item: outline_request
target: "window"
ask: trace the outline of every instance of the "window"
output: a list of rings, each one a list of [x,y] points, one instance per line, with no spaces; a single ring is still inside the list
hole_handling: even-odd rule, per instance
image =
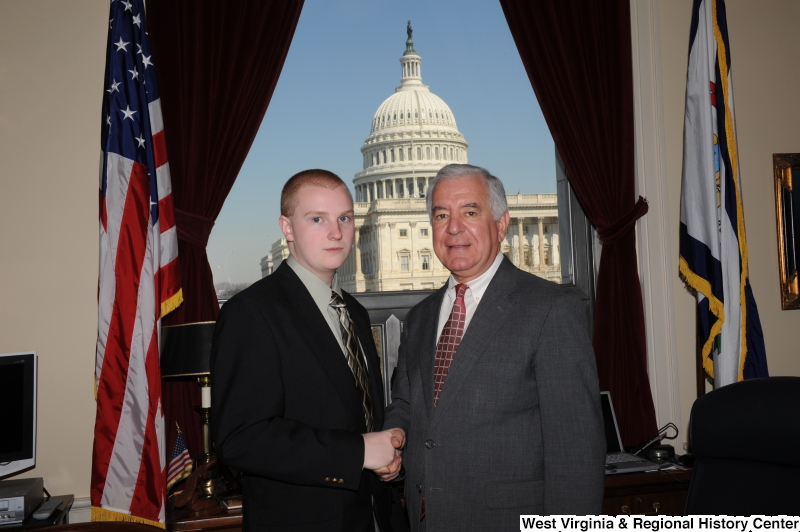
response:
[[[401,238],[405,238],[408,236],[407,233],[407,229],[400,229],[399,231],[399,235]]]
[[[422,270],[428,271],[430,268],[430,256],[426,254],[425,254],[421,256],[422,262]]]
[[[409,256],[407,255],[401,255],[400,258],[401,271],[409,271]]]
[[[421,228],[420,231],[420,236],[423,237],[427,237],[428,235],[428,228]]]
[[[529,226],[524,226],[523,229],[523,234],[527,235],[528,234]]]

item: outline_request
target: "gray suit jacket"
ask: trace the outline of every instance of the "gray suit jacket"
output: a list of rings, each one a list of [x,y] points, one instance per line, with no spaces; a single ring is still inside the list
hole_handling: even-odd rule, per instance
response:
[[[519,270],[504,258],[478,306],[452,364],[436,409],[433,405],[433,372],[438,317],[445,287],[415,306],[407,315],[391,402],[383,428],[402,427],[408,435],[404,456],[407,501],[412,531],[418,530],[423,490],[425,494],[427,531],[518,530],[520,514],[600,514],[603,499],[605,442],[595,359],[587,331],[585,311],[579,299],[564,288]]]

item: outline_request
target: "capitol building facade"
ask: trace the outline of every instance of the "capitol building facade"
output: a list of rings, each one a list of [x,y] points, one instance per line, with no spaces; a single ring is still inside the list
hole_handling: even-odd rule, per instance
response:
[[[416,290],[440,288],[447,280],[450,272],[438,261],[433,251],[432,230],[425,203],[426,190],[440,168],[449,163],[467,163],[468,143],[457,127],[454,115],[446,103],[422,83],[421,58],[415,50],[409,25],[405,52],[401,58],[401,84],[379,107],[373,118],[369,136],[362,147],[363,169],[354,176],[356,237],[353,252],[337,273],[340,286],[349,292]],[[501,249],[515,265],[526,271],[558,283],[561,279],[557,200],[557,194],[515,194],[507,196],[511,221]],[[274,242],[269,254],[261,260],[262,277],[270,274],[289,255],[285,239]]]

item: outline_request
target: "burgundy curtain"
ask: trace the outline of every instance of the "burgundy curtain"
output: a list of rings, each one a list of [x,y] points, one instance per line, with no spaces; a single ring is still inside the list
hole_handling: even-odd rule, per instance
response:
[[[587,214],[596,227],[603,244],[597,282],[593,341],[601,389],[611,391],[624,445],[635,445],[653,436],[657,428],[647,372],[644,318],[635,244],[635,221],[647,212],[647,203],[635,194],[633,91],[629,0],[500,0],[507,22],[572,185]]]
[[[206,247],[213,225],[247,155],[264,116],[284,63],[303,5],[303,0],[229,0],[218,2],[191,0],[148,2],[146,15],[151,45],[158,76],[172,184],[183,286],[184,304],[164,319],[164,325],[214,321],[219,311]],[[163,398],[170,450],[176,435],[175,420],[181,425],[191,456],[202,453],[199,417],[192,409],[201,402],[197,382],[173,383],[164,381]]]

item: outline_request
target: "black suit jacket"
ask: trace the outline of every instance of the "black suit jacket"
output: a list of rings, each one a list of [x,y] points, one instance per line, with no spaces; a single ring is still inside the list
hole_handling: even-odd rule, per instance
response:
[[[389,496],[387,487],[373,472],[362,470],[364,455],[363,433],[367,430],[354,378],[335,337],[304,284],[285,262],[275,272],[233,297],[224,305],[217,320],[211,358],[212,406],[211,433],[220,461],[243,472],[244,530],[271,530],[358,531],[373,530],[373,510],[382,530],[388,530]],[[368,313],[349,293],[342,294],[368,361],[376,429],[383,424],[383,391],[379,360],[372,338]]]

